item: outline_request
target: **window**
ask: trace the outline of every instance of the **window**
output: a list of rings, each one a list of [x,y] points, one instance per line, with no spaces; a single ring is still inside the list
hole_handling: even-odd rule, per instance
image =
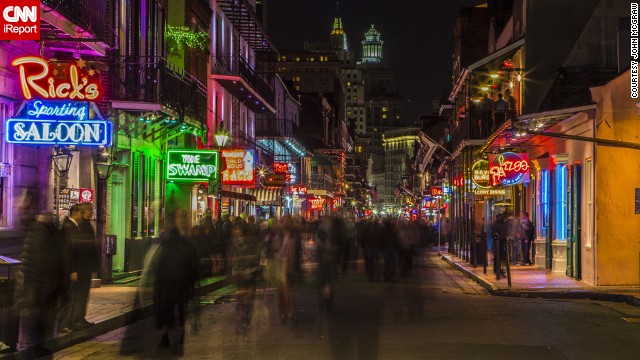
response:
[[[537,237],[545,238],[547,234],[548,224],[549,205],[548,207],[549,181],[548,170],[541,170],[538,172],[537,191],[537,212],[538,210],[537,219]]]
[[[554,217],[554,239],[561,240],[567,240],[567,164],[557,164],[555,167],[555,191],[554,208],[555,212]]]
[[[382,118],[385,119],[387,118],[387,114],[385,112],[383,115],[382,113]]]
[[[593,173],[593,162],[591,158],[585,160],[584,173],[584,199],[586,207],[586,218],[583,222],[584,240],[585,247],[589,249],[593,246],[594,230],[594,212],[595,204],[593,184],[594,184]]]

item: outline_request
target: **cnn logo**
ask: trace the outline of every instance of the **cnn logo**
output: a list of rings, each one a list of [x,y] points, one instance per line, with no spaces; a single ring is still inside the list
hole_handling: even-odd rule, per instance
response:
[[[0,40],[40,40],[40,0],[5,0],[0,2]]]

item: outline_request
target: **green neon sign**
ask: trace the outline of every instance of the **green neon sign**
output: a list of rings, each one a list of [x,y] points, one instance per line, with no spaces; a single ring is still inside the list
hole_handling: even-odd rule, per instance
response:
[[[167,157],[167,180],[174,181],[183,181],[202,182],[218,178],[218,163],[219,155],[217,151],[207,150],[169,150]]]

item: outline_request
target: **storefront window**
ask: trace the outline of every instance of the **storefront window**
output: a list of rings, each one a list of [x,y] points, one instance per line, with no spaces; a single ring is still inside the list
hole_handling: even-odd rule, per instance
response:
[[[561,240],[567,240],[567,164],[557,164],[555,168],[556,181],[555,182],[555,191],[554,208],[555,212],[554,217],[554,226],[555,234],[554,239]]]
[[[543,238],[547,236],[549,207],[548,201],[549,187],[549,175],[547,170],[541,170],[538,172],[537,191],[537,237]]]

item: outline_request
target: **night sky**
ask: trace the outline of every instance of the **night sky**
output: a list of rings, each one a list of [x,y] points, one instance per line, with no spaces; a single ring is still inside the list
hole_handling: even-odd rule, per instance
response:
[[[385,44],[383,48],[385,58],[389,60],[403,96],[410,100],[405,119],[411,121],[422,114],[432,114],[432,99],[450,91],[451,85],[453,41],[453,29],[458,11],[461,6],[474,6],[483,2],[479,0],[341,0],[339,10],[351,49],[357,48],[358,58],[361,52],[361,42],[372,23],[380,33]],[[336,0],[268,0],[268,32],[278,49],[289,50],[302,49],[305,40],[316,42],[328,42],[330,32],[336,12]]]

